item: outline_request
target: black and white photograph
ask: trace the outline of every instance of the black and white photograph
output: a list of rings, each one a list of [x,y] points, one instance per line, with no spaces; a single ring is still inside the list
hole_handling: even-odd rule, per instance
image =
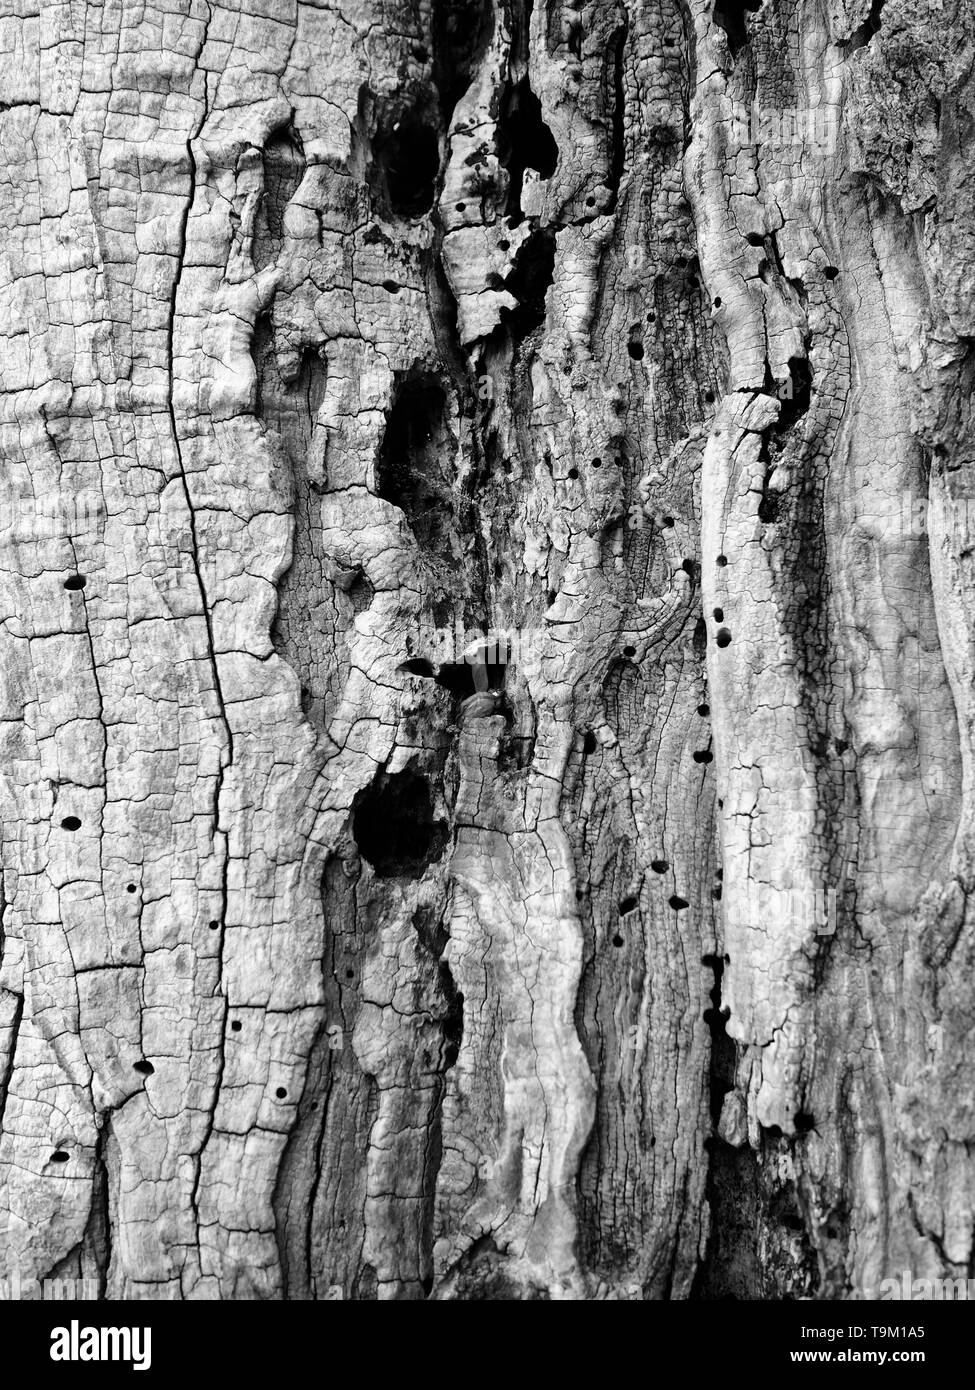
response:
[[[192,1368],[188,1329],[288,1327],[328,1343],[352,1310],[270,1305],[471,1302],[661,1303],[623,1325],[723,1362],[734,1329],[787,1327],[764,1365],[924,1363],[966,1326],[975,1287],[975,15],[972,0],[1,0],[0,47],[0,1331],[49,1376]],[[393,1316],[356,1310],[364,1338],[407,1349]]]

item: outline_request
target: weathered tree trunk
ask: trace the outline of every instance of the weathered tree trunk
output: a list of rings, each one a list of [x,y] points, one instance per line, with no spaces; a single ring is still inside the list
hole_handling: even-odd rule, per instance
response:
[[[969,0],[336,0],[175,0],[43,1],[0,19],[3,77],[2,422],[2,909],[0,995],[0,1246],[7,1275],[86,1278],[111,1298],[877,1298],[884,1278],[973,1273],[975,842],[973,823],[975,224],[975,17]]]

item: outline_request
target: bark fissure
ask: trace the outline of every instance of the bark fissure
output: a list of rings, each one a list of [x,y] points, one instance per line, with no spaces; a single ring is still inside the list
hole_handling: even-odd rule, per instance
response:
[[[51,45],[31,20],[11,19],[19,60],[0,109],[7,247],[0,271],[0,441],[11,513],[0,530],[3,874],[0,934],[0,1273],[92,1279],[98,1298],[481,1299],[876,1298],[892,1276],[957,1277],[975,1262],[970,972],[974,957],[972,458],[974,33],[970,4],[899,0],[663,0],[659,3],[439,0],[422,7],[351,0],[258,14],[230,0],[175,0],[166,15],[116,6],[97,32],[71,11]]]

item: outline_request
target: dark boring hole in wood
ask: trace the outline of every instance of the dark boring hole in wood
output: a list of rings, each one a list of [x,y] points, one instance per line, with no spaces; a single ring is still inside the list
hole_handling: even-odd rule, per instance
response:
[[[77,831],[81,826],[81,821],[77,816],[70,815],[63,818],[61,822],[61,827],[66,830],[72,832]]]
[[[887,0],[873,0],[870,11],[862,23],[851,33],[848,43],[851,52],[865,46],[880,28],[881,15]]]
[[[419,878],[429,864],[442,857],[448,839],[448,828],[445,822],[434,819],[431,789],[428,778],[410,768],[396,773],[379,772],[370,785],[358,793],[353,804],[352,831],[360,854],[380,877]]]
[[[667,872],[669,867],[668,861],[661,859],[655,859],[651,861],[650,867],[654,873],[663,874]]]
[[[715,607],[713,611],[713,616],[715,620],[719,623],[723,621],[723,610],[719,607]]]
[[[86,577],[80,574],[73,574],[65,580],[63,586],[65,590],[72,591],[76,591],[83,590],[86,586],[87,581]]]
[[[731,644],[732,638],[730,631],[726,628],[720,628],[716,636],[716,643],[719,648],[724,648]]]
[[[126,890],[128,893],[133,894],[137,891],[137,886],[133,883],[127,884]]]
[[[689,902],[678,895],[674,894],[668,900],[670,907],[675,911],[682,911],[689,906]]]
[[[502,95],[496,133],[498,160],[509,176],[508,213],[513,225],[522,219],[521,196],[526,169],[533,169],[543,179],[551,178],[558,161],[558,147],[551,131],[543,119],[541,105],[526,76],[513,83],[507,83]]]
[[[791,356],[788,360],[788,379],[780,386],[780,412],[778,418],[772,427],[772,431],[780,433],[792,428],[795,424],[809,409],[813,387],[813,379],[810,364],[806,358]]]
[[[415,219],[427,213],[432,207],[440,164],[440,151],[437,133],[432,123],[418,111],[407,111],[390,123],[380,126],[373,141],[373,165],[370,179],[374,196],[378,196],[394,216],[405,219]]]
[[[595,733],[590,730],[585,733],[583,741],[583,754],[590,755],[596,751],[597,747],[597,739]]]
[[[516,339],[521,340],[544,323],[546,312],[546,297],[554,276],[556,244],[554,232],[549,228],[535,229],[516,251],[511,270],[503,281],[504,286],[518,301],[516,309],[504,307],[501,311],[502,321],[509,326]]]
[[[618,907],[619,915],[622,916],[634,911],[639,905],[639,899],[635,896],[627,896],[620,900]]]
[[[623,657],[632,658],[636,656],[636,648],[631,645],[623,646]]]
[[[145,1059],[142,1059],[133,1064],[133,1069],[140,1074],[147,1076],[154,1074],[155,1069],[152,1063]]]
[[[779,493],[766,490],[762,497],[758,507],[758,517],[764,523],[773,523],[778,520],[781,508],[781,499]]]
[[[642,343],[636,340],[630,340],[627,349],[630,357],[634,360],[642,360],[644,356],[644,347]]]
[[[698,704],[697,713],[702,717],[707,717],[710,712],[710,706],[706,703]]]
[[[242,1024],[240,1020],[233,1020],[231,1023],[231,1030],[235,1032],[239,1032],[242,1028]]]
[[[220,929],[220,922],[214,919],[209,921],[209,929],[214,931]]]
[[[829,280],[834,280],[839,274],[839,269],[836,267],[831,265],[825,267],[823,271],[824,276]]]
[[[447,402],[443,386],[436,377],[424,372],[397,377],[376,462],[375,475],[377,495],[402,509],[419,547],[452,566],[455,562],[453,546],[454,516],[452,486],[454,481],[447,418]]]
[[[411,658],[399,665],[396,670],[425,678],[432,678],[435,674],[435,668],[429,660],[424,658]]]
[[[466,660],[461,662],[445,663],[438,667],[433,677],[437,684],[458,699],[466,699],[475,694],[503,690],[507,666],[496,661]],[[492,646],[490,655],[498,655]]]
[[[710,764],[713,760],[713,753],[709,749],[705,750],[698,750],[693,753],[693,760],[699,764]]]
[[[624,938],[618,934],[615,934],[612,939],[612,945],[617,948],[624,946]]]
[[[437,979],[441,994],[447,1005],[447,1010],[440,1023],[440,1030],[443,1041],[442,1068],[447,1070],[454,1066],[458,1058],[464,1034],[464,995],[456,986],[448,963],[440,958],[437,968]],[[441,955],[449,936],[444,929],[435,945],[436,955]]]
[[[728,565],[728,560],[726,556],[722,554],[717,556],[716,562],[719,567],[724,567]]]
[[[446,127],[457,102],[467,89],[473,76],[479,59],[489,41],[493,26],[493,11],[489,0],[433,0],[431,8],[431,24],[433,81],[438,91],[442,119]]]
[[[347,591],[347,596],[350,601],[355,612],[359,613],[364,611],[370,607],[375,595],[375,588],[363,571],[359,570],[353,582]]]
[[[275,1095],[277,1099],[282,1100],[287,1097],[287,1092],[286,1088],[280,1086],[276,1088]]]
[[[681,569],[691,577],[695,575],[696,563],[693,559],[685,558],[682,562]]]
[[[50,1159],[50,1162],[55,1163],[65,1163],[69,1161],[70,1155],[65,1150],[58,1149],[53,1152]]]

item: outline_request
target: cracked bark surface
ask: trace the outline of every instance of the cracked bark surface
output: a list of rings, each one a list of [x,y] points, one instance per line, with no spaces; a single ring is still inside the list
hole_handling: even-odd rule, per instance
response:
[[[82,4],[40,0],[1,17],[4,245],[0,251],[0,455],[3,459],[0,822],[0,1275],[92,1277],[105,1298],[488,1299],[875,1298],[884,1277],[975,1274],[973,642],[975,21],[969,0],[574,0],[336,0]]]

